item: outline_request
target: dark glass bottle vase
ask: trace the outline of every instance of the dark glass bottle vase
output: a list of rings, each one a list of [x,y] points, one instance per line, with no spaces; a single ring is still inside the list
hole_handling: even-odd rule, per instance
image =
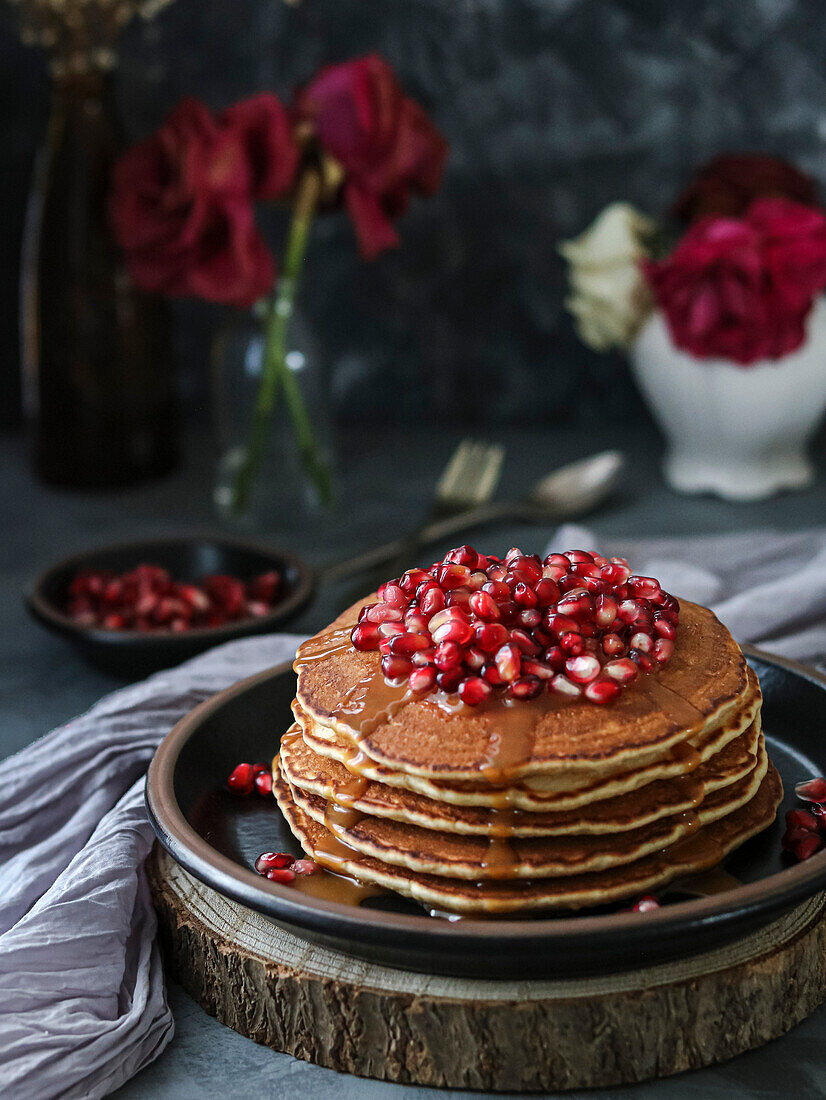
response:
[[[111,108],[111,78],[101,72],[56,79],[48,135],[38,159],[27,218],[21,280],[21,313],[24,401],[34,427],[36,471],[41,479],[55,485],[101,489],[135,482],[170,471],[176,462],[178,429],[166,302],[138,291],[129,279],[107,223],[107,205],[112,167],[121,147]]]

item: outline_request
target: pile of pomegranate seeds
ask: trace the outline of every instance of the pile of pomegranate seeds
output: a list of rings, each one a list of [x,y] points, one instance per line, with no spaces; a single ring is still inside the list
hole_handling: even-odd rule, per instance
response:
[[[640,674],[666,664],[674,651],[680,604],[654,578],[634,575],[626,560],[577,550],[540,558],[511,548],[504,559],[483,555],[466,545],[455,549],[428,569],[412,569],[378,588],[378,602],[364,607],[350,636],[354,647],[362,651],[380,650],[383,675],[421,694],[436,689],[458,694],[467,705],[481,705],[495,693],[515,699],[532,699],[544,690],[562,696],[606,705]]]
[[[288,853],[280,852],[267,852],[261,854],[255,861],[254,865],[257,872],[270,880],[284,884],[289,884],[299,875],[310,875],[319,871],[319,865],[309,858],[297,859]]]
[[[797,784],[794,790],[798,797],[809,804],[808,809],[796,809],[786,812],[786,829],[781,842],[783,849],[799,861],[806,860],[824,847],[823,835],[826,831],[826,778],[816,778],[806,782]]]
[[[255,791],[264,798],[272,795],[272,774],[270,766],[262,762],[252,764],[239,762],[227,779],[227,787],[231,792],[246,797]]]
[[[204,577],[198,584],[175,581],[164,568],[152,564],[140,564],[135,569],[119,575],[109,571],[99,570],[78,572],[70,583],[65,612],[80,625],[116,630],[159,631],[184,632],[194,628],[217,627],[246,618],[259,618],[268,614],[282,596],[282,576],[277,570],[265,573],[247,582],[231,576],[215,574]]]

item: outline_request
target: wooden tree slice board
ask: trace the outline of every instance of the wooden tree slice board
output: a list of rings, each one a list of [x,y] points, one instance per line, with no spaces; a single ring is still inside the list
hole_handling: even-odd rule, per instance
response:
[[[509,1091],[542,1091],[613,1085],[673,1074],[722,1061],[783,1034],[813,1011],[826,995],[826,894],[817,895],[768,926],[725,947],[689,959],[623,974],[560,981],[489,981],[424,975],[375,965],[305,941],[198,882],[156,845],[147,864],[168,970],[209,1014],[252,1040],[325,1067],[382,1080],[419,1085]]]

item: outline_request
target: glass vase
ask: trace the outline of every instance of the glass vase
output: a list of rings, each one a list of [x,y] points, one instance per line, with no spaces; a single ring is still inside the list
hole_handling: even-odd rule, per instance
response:
[[[212,403],[219,456],[212,499],[217,513],[227,525],[241,529],[273,532],[293,530],[324,514],[332,506],[322,495],[300,456],[295,427],[282,391],[277,396],[260,461],[251,480],[249,493],[242,507],[238,505],[237,476],[247,457],[251,424],[262,377],[266,347],[263,310],[233,317],[214,339],[212,355]],[[291,317],[286,366],[297,383],[312,425],[319,456],[331,469],[334,462],[334,450],[326,397],[326,386],[312,340],[300,317]]]
[[[138,291],[131,282],[108,227],[107,206],[112,167],[122,147],[114,111],[110,73],[91,70],[54,77],[52,108],[45,144],[39,154],[27,214],[21,275],[21,335],[24,404],[33,428],[36,472],[46,483],[101,489],[134,482],[170,471],[177,459],[177,421],[166,302]]]

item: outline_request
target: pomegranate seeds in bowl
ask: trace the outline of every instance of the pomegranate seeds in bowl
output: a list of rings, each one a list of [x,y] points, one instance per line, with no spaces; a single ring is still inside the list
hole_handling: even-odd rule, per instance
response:
[[[217,574],[206,575],[197,583],[175,580],[167,570],[156,564],[142,563],[133,569],[119,574],[106,570],[81,570],[70,579],[65,605],[65,613],[79,625],[110,630],[129,630],[141,632],[184,632],[195,629],[220,627],[230,623],[266,616],[278,603],[283,593],[283,577],[279,570],[271,570],[246,581],[232,576]]]
[[[361,651],[379,651],[386,680],[405,683],[417,695],[434,690],[457,692],[466,705],[479,707],[495,696],[527,701],[545,691],[585,703],[608,705],[639,675],[666,665],[674,652],[679,621],[679,602],[652,577],[634,575],[627,561],[578,549],[541,558],[512,548],[502,560],[463,545],[427,569],[412,569],[378,587],[378,602],[363,607],[351,635],[352,646]]]

